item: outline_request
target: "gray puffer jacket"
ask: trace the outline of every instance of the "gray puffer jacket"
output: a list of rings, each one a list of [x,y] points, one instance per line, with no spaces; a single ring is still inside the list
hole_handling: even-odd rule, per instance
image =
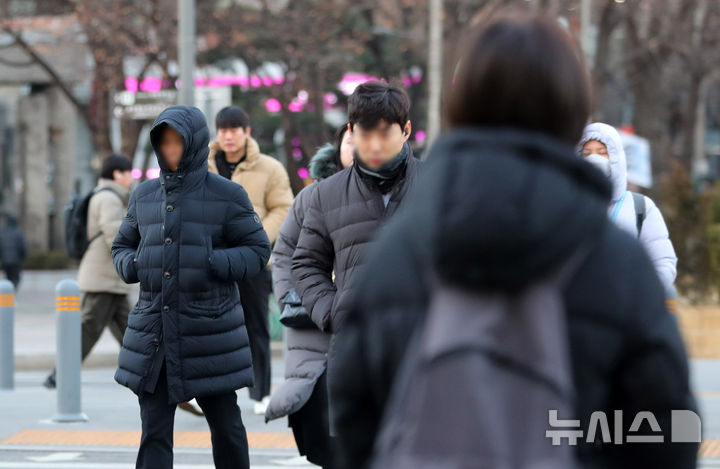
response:
[[[383,194],[370,177],[355,164],[318,183],[310,195],[301,231],[293,257],[291,272],[294,285],[313,321],[325,332],[334,333],[340,330],[348,309],[351,294],[358,287],[357,274],[365,266],[365,251],[372,243],[379,229],[401,206],[404,198],[413,184],[421,163],[414,158],[409,145],[405,143],[406,162],[388,194]]]
[[[301,409],[308,401],[318,380],[327,368],[327,353],[329,348],[330,336],[317,329],[301,329],[287,328],[286,335],[287,350],[285,362],[285,381],[273,394],[265,415],[266,421],[277,419],[294,413]],[[283,306],[283,300],[293,287],[290,273],[293,256],[302,227],[305,211],[311,195],[316,185],[314,184],[305,188],[297,195],[289,212],[282,225],[274,247],[272,269],[274,294]],[[328,144],[318,150],[310,165],[311,176],[316,180],[321,180],[333,175],[338,169],[334,156],[335,148]]]

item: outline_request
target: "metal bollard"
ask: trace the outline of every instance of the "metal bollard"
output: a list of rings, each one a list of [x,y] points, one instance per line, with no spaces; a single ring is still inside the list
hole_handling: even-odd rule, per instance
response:
[[[14,390],[14,286],[9,280],[0,280],[0,390]]]
[[[678,311],[677,310],[677,302],[678,294],[676,288],[672,285],[666,292],[666,308],[668,312],[672,314],[677,315]]]
[[[70,422],[87,421],[88,419],[81,409],[81,303],[79,287],[75,281],[67,279],[60,282],[56,288],[56,327],[57,341],[56,345],[57,395],[57,412],[52,420],[56,422]]]

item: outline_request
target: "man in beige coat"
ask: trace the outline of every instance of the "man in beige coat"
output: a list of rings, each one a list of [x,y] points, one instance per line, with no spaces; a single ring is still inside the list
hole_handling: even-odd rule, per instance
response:
[[[251,136],[251,129],[249,119],[246,113],[238,107],[230,106],[221,110],[216,117],[217,140],[210,143],[209,170],[242,185],[247,192],[255,211],[260,218],[271,243],[277,238],[281,226],[293,201],[293,195],[290,187],[288,174],[282,164],[276,159],[261,153],[258,144]],[[255,385],[250,390],[250,397],[256,401],[255,413],[263,414],[269,401],[271,374],[270,340],[268,318],[268,301],[272,286],[270,271],[266,269],[258,276],[238,283],[252,355],[255,380]]]
[[[82,361],[86,358],[100,337],[104,329],[108,327],[115,338],[121,345],[131,307],[128,297],[130,286],[124,283],[116,273],[111,255],[111,247],[114,239],[126,214],[130,190],[133,180],[131,172],[132,167],[129,159],[121,155],[111,155],[104,160],[100,180],[89,203],[87,222],[87,235],[90,242],[80,264],[78,278],[79,287],[84,294],[82,301]],[[55,371],[45,380],[45,387],[55,388]]]

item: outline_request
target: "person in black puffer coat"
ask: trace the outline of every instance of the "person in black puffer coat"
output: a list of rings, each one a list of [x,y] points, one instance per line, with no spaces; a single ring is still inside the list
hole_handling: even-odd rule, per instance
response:
[[[307,457],[308,461],[326,468],[331,467],[331,455],[332,441],[330,437],[326,372],[330,335],[316,328],[299,329],[288,327],[286,331],[285,380],[281,386],[273,392],[266,414],[266,421],[288,416],[288,423],[293,430],[299,453]],[[282,305],[291,301],[284,301],[291,296],[298,300],[291,278],[291,262],[301,230],[309,198],[317,183],[303,189],[297,196],[281,228],[273,250],[273,262],[272,266],[274,293]],[[311,177],[317,181],[325,180],[340,170],[353,164],[353,147],[346,125],[337,132],[335,145],[327,144],[319,149],[309,165]]]
[[[130,315],[114,379],[139,395],[143,430],[136,468],[171,468],[174,411],[177,403],[196,398],[205,414],[212,433],[214,462],[217,468],[249,468],[247,439],[237,403],[236,390],[253,384],[251,358],[241,304],[236,282],[257,274],[265,267],[270,255],[269,241],[243,187],[207,171],[209,133],[204,116],[198,108],[172,105],[158,116],[149,134],[161,169],[161,178],[142,183],[133,193],[127,215],[112,246],[115,268],[126,283],[140,283],[140,298]]]
[[[6,226],[0,233],[0,261],[5,272],[8,280],[12,282],[16,291],[17,291],[20,282],[22,265],[26,257],[27,251],[27,247],[25,237],[18,224],[17,218],[13,216],[6,216]]]
[[[468,295],[480,293],[480,298],[512,298],[551,276],[583,247],[588,250],[562,291],[574,388],[574,414],[562,418],[580,420],[580,430],[587,432],[594,412],[603,412],[610,418],[610,429],[619,424],[622,442],[639,411],[652,411],[660,426],[664,442],[619,444],[617,435],[609,442],[597,432],[588,442],[586,432],[574,448],[579,469],[695,468],[698,443],[674,443],[673,410],[697,410],[690,384],[686,353],[675,320],[665,309],[663,288],[647,254],[637,240],[608,221],[606,210],[612,191],[606,177],[576,156],[574,148],[590,112],[588,77],[565,32],[551,19],[503,19],[484,24],[464,45],[448,102],[449,131],[434,144],[417,188],[368,253],[367,268],[357,276],[361,288],[348,302],[348,319],[335,340],[336,352],[328,371],[333,419],[342,468],[382,467],[376,439],[386,418],[395,423],[388,401],[394,385],[407,383],[398,376],[412,334],[424,321],[439,284],[448,284]],[[413,451],[433,468],[433,461],[449,461],[453,467],[470,467],[463,452],[440,453],[438,448],[450,448],[467,440],[453,431],[453,423],[476,411],[457,384],[462,380],[437,361],[435,370],[444,370],[446,379],[437,387],[446,391],[431,410],[440,418],[432,427],[408,427]],[[474,392],[502,393],[506,380],[482,383]],[[506,442],[514,450],[528,457],[526,441]],[[523,417],[506,410],[501,417],[517,421]],[[623,411],[622,422],[614,421],[614,411]],[[505,423],[497,417],[482,427]],[[482,467],[499,467],[495,460]],[[465,434],[483,436],[465,428]]]

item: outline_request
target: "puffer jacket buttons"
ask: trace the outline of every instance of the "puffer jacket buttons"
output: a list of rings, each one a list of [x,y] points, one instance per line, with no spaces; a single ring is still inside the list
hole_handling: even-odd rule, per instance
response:
[[[174,206],[172,205],[168,205],[166,208],[166,209],[168,212],[172,212],[174,210]]]
[[[164,276],[165,279],[170,279],[171,277],[171,276],[170,272],[164,272],[163,276]]]

